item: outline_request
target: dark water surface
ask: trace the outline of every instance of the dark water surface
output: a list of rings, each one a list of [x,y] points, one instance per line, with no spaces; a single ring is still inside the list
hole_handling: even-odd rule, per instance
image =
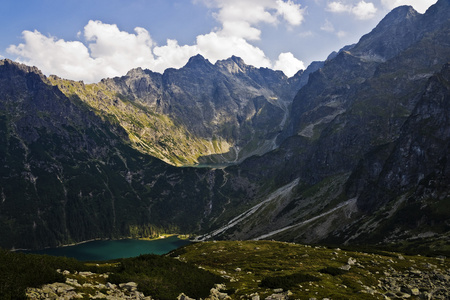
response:
[[[43,250],[27,252],[27,253],[44,254],[71,257],[84,261],[93,260],[108,260],[112,259],[134,257],[143,254],[165,254],[180,247],[191,243],[190,241],[180,239],[174,235],[168,238],[148,241],[144,240],[131,240],[133,239],[117,240],[94,241],[76,245],[57,248],[52,248]]]

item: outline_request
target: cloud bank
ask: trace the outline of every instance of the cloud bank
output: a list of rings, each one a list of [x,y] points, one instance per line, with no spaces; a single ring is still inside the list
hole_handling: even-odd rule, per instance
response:
[[[11,45],[6,52],[17,56],[19,61],[39,67],[46,74],[54,74],[71,80],[82,80],[86,82],[96,82],[103,78],[123,75],[132,68],[139,67],[147,68],[157,72],[162,72],[169,67],[180,68],[185,64],[192,55],[201,54],[213,63],[218,60],[225,59],[233,55],[239,56],[248,64],[258,67],[268,67],[282,70],[286,75],[291,76],[304,67],[303,62],[296,58],[289,52],[279,54],[278,60],[273,62],[265,54],[263,50],[251,44],[252,41],[257,41],[261,39],[260,25],[265,24],[276,26],[282,22],[289,27],[298,26],[303,22],[305,11],[301,6],[290,0],[198,0],[215,10],[214,16],[220,24],[218,28],[206,34],[197,36],[195,45],[179,45],[177,41],[168,39],[165,45],[159,46],[153,41],[149,32],[144,28],[136,27],[133,33],[122,31],[116,25],[90,20],[79,35],[84,41],[67,41],[51,36],[46,36],[38,31],[22,31],[23,42],[18,45]]]
[[[333,2],[329,2],[327,6],[327,10],[334,13],[349,13],[355,16],[357,19],[364,20],[372,19],[376,15],[377,9],[373,3],[369,2],[361,1],[356,4],[345,4],[340,1],[335,1]]]
[[[386,8],[388,9],[392,9],[399,6],[404,5],[410,5],[414,7],[414,9],[421,13],[424,13],[429,7],[437,2],[437,0],[381,0],[382,5]]]

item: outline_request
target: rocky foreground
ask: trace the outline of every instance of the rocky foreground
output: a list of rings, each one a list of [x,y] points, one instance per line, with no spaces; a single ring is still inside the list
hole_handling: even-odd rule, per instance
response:
[[[138,284],[134,282],[123,283],[118,285],[107,282],[104,284],[102,279],[108,279],[109,274],[98,274],[91,272],[77,272],[72,274],[67,270],[61,271],[57,271],[67,276],[66,283],[55,282],[57,283],[47,284],[40,288],[28,288],[26,294],[28,299],[34,299],[91,299],[106,299],[110,300],[121,299],[131,299],[150,300],[155,299],[150,296],[146,296],[138,290]],[[227,294],[219,291],[225,289],[225,285],[221,284],[217,284],[211,291],[211,295],[208,299],[231,299]],[[190,298],[182,293],[177,299],[184,300],[189,300]],[[77,278],[81,277],[84,283],[79,283]]]
[[[278,242],[257,241],[238,242],[211,242],[197,243],[177,250],[167,255],[175,260],[191,263],[198,268],[221,276],[224,282],[211,286],[210,295],[201,299],[249,299],[254,300],[267,299],[436,299],[450,299],[450,265],[444,256],[436,257],[412,256],[390,252],[380,252],[372,253]],[[137,276],[135,281],[113,284],[109,280],[114,272],[99,273],[58,270],[66,279],[65,283],[56,283],[44,285],[40,288],[28,288],[26,294],[29,299],[160,299],[152,295],[141,292],[146,283]],[[194,299],[188,294],[179,292],[177,299],[187,300]],[[115,262],[115,267],[119,267],[120,263]]]

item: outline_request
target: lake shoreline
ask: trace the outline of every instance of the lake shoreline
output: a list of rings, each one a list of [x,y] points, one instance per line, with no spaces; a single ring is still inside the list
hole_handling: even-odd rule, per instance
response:
[[[46,247],[41,249],[37,249],[15,248],[9,249],[9,251],[14,252],[23,252],[42,251],[50,249],[69,247],[85,244],[90,242],[99,241],[114,241],[129,240],[133,240],[152,241],[161,240],[175,236],[182,240],[189,240],[190,236],[189,234],[181,234],[176,233],[172,234],[166,234],[153,238],[148,238],[142,237],[138,238],[133,237],[111,238],[96,238],[82,241],[73,243],[60,245],[55,247]]]
[[[171,234],[169,235],[162,235],[157,238],[149,239],[126,238],[118,239],[93,239],[75,244],[37,250],[18,250],[18,252],[33,254],[42,254],[56,256],[72,257],[81,261],[100,261],[124,258],[133,257],[145,254],[150,254],[163,255],[168,253],[173,250],[192,242],[187,239],[180,239],[178,234]]]

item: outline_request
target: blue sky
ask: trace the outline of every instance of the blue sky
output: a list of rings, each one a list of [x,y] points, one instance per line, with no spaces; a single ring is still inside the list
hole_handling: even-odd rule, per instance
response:
[[[325,60],[328,54],[348,44],[357,42],[362,35],[369,32],[393,8],[400,5],[413,5],[416,10],[422,13],[437,0],[88,0],[3,0],[0,9],[0,56],[39,67],[46,75],[53,74],[69,79],[96,82],[102,78],[124,75],[130,68],[141,67],[160,72],[169,67],[181,68],[191,56],[200,53],[212,62],[235,55],[242,57],[247,64],[283,70],[289,76],[304,68],[313,60]]]

